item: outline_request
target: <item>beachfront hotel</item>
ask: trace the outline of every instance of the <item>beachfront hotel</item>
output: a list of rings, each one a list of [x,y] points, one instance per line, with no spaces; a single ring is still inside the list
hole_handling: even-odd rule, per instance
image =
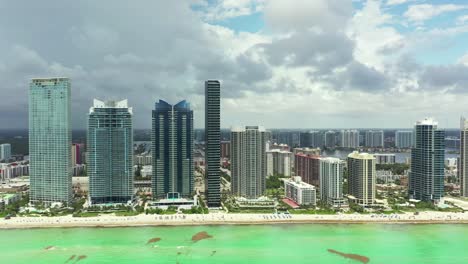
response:
[[[220,135],[220,82],[216,80],[209,80],[205,82],[205,148],[206,182],[205,191],[208,207],[221,207],[221,186],[220,163],[221,154]]]
[[[460,195],[463,197],[468,197],[468,122],[463,116],[460,121],[460,141],[461,139],[460,148],[460,156],[458,164],[458,174],[460,182]]]
[[[94,103],[89,112],[87,138],[88,156],[89,196],[91,204],[118,203],[126,203],[132,200],[133,196],[133,130],[132,119],[133,113],[132,108],[128,106],[127,100],[117,101],[111,101],[103,102],[94,98]]]
[[[68,204],[72,201],[72,177],[71,154],[71,86],[69,78],[39,78],[41,79],[31,79],[29,93],[29,146],[30,168],[30,203],[42,202],[48,205],[55,203]]]
[[[369,206],[375,204],[376,186],[375,188],[376,180],[375,159],[372,154],[364,153],[359,153],[358,151],[354,151],[348,155],[347,161],[348,171],[348,192],[350,196],[350,200],[354,200],[357,204],[365,206]]]
[[[189,197],[193,194],[194,186],[193,169],[194,171],[193,160],[194,137],[193,128],[193,112],[190,108],[190,104],[186,100],[181,101],[175,105],[171,105],[163,100],[159,100],[155,105],[155,110],[152,111],[152,131],[151,135],[152,145],[152,159],[153,163],[152,180],[152,187],[153,199],[176,199],[184,197]]]
[[[232,195],[252,199],[256,199],[264,194],[266,187],[266,175],[267,171],[266,160],[266,144],[270,134],[262,127],[256,126],[246,126],[245,128],[241,127],[236,127],[231,130],[231,162],[232,184]]]
[[[344,205],[345,201],[343,197],[343,178],[344,168],[345,162],[337,158],[328,157],[326,158],[320,158],[320,198],[322,202],[324,202],[333,207],[340,207]]]
[[[438,123],[434,120],[430,118],[425,119],[417,122],[414,129],[415,137],[414,147],[411,150],[411,166],[409,176],[409,188],[408,195],[413,199],[438,203],[444,195],[444,170],[445,148],[445,140],[444,142],[445,131],[438,129]]]

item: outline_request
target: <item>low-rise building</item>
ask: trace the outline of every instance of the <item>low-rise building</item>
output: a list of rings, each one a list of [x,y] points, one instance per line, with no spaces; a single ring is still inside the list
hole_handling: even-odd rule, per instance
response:
[[[290,179],[285,179],[284,181],[285,193],[285,197],[293,201],[299,205],[305,205],[316,206],[316,190],[315,186],[303,182],[299,176],[295,176]]]
[[[396,155],[394,154],[389,154],[385,153],[383,154],[373,154],[376,160],[376,164],[395,164],[396,160]]]
[[[0,163],[0,182],[5,182],[17,177],[28,175],[29,175],[29,163],[26,161],[23,162],[15,163]]]

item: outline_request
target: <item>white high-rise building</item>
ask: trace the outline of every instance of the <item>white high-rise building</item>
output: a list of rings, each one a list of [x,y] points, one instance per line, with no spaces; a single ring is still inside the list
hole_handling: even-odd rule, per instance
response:
[[[375,131],[377,130],[370,130],[365,132],[365,146],[368,147],[383,147],[384,145],[384,132],[381,130]]]
[[[460,141],[461,139],[460,148],[460,157],[458,167],[458,173],[460,181],[460,195],[463,197],[468,197],[468,121],[462,116],[460,127]]]
[[[328,157],[326,158],[320,158],[320,197],[322,201],[334,207],[339,207],[345,204],[345,200],[343,198],[343,171],[345,162],[337,158]]]
[[[254,199],[263,195],[266,188],[267,165],[266,154],[266,147],[269,134],[263,127],[255,126],[247,126],[244,128],[240,127],[231,129],[231,162],[232,184],[232,191],[233,195]]]
[[[414,140],[413,131],[396,131],[395,136],[395,146],[398,148],[411,148],[413,145]]]
[[[288,151],[285,151],[277,149],[272,149],[274,150],[267,151],[266,155],[267,157],[267,176],[278,175],[282,175],[287,177],[291,176],[291,167],[293,156],[292,152]]]
[[[340,146],[344,148],[358,148],[359,146],[359,131],[355,130],[341,130],[340,137]]]
[[[11,145],[6,143],[0,145],[0,161],[4,160],[6,161],[10,159],[11,157]]]
[[[360,204],[365,206],[374,204],[375,200],[376,190],[375,186],[376,182],[375,158],[372,154],[364,153],[360,153],[356,151],[348,155],[348,182],[349,194],[355,199],[356,203]]]

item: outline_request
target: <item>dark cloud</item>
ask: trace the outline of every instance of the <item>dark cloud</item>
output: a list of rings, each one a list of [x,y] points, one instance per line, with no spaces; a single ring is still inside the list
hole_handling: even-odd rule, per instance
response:
[[[448,89],[453,92],[460,93],[464,93],[468,92],[468,67],[461,64],[456,65],[438,66],[427,66],[422,73],[419,80],[419,85],[422,89],[433,90],[437,90]]]
[[[369,91],[373,91],[373,92],[386,89],[390,87],[390,82],[387,76],[373,68],[365,65],[361,63],[355,61],[349,65],[345,74],[348,81],[348,88],[359,90]]]

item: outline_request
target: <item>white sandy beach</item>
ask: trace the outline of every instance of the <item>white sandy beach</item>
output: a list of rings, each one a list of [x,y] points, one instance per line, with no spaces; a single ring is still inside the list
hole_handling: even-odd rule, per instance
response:
[[[203,215],[154,215],[120,216],[106,215],[95,217],[74,217],[70,216],[52,217],[15,217],[8,220],[0,219],[0,228],[6,229],[11,228],[40,228],[63,227],[116,227],[139,226],[166,226],[189,225],[214,225],[237,224],[285,224],[290,223],[294,224],[303,223],[359,223],[363,224],[368,223],[425,223],[429,224],[434,223],[454,224],[461,223],[468,223],[468,213],[423,212],[418,215],[411,213],[387,215],[363,214],[321,215],[286,215],[282,214],[278,215],[272,214],[232,214],[218,213]]]

